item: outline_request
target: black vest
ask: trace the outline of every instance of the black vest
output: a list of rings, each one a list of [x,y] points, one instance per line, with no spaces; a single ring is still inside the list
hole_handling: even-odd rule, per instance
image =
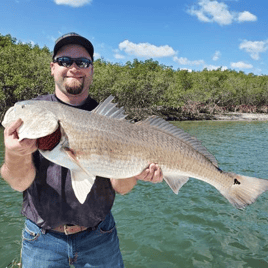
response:
[[[105,178],[97,177],[93,186],[84,204],[80,204],[75,195],[71,185],[71,181],[70,170],[55,164],[47,160],[37,151],[33,155],[33,161],[36,168],[36,176],[34,181],[30,187],[23,192],[23,203],[22,214],[42,228],[47,229],[52,229],[63,224],[70,224],[88,227],[94,227],[101,221],[103,221],[112,208],[115,196],[115,192],[109,179]],[[91,111],[99,104],[89,97],[81,106],[75,106],[75,108]],[[57,101],[62,102],[54,95],[37,96],[36,100]]]

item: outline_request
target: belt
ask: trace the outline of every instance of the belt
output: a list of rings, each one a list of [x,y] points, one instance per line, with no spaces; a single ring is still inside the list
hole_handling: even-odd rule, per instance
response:
[[[73,225],[63,224],[65,225],[61,225],[51,230],[53,231],[63,233],[65,233],[65,235],[69,235],[78,233],[84,231],[88,229],[92,230],[93,228],[84,227],[84,226]]]

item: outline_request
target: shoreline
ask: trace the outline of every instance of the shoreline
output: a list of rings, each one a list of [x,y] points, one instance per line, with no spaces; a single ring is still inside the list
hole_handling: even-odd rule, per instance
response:
[[[214,115],[212,116],[216,119],[212,119],[212,120],[219,121],[268,121],[268,114],[264,113],[245,113],[233,112],[229,112],[229,113]]]
[[[167,121],[268,121],[268,106],[262,106],[261,108],[251,107],[234,108],[230,111],[229,109],[220,107],[211,109],[209,108],[189,107],[179,107],[177,108],[163,107],[154,107],[150,109],[131,109],[128,111],[131,119],[132,118],[136,121],[144,120],[146,118],[152,115],[155,115],[161,117]]]

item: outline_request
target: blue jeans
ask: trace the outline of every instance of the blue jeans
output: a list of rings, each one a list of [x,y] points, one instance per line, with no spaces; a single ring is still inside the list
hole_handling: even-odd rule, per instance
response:
[[[124,267],[119,245],[119,241],[115,224],[112,214],[111,213],[106,216],[104,221],[100,223],[95,230],[88,231],[88,230],[72,235],[50,231],[44,233],[41,228],[34,223],[27,219],[25,223],[25,227],[23,231],[22,256],[22,268],[58,268],[73,267],[77,268],[88,267],[99,267],[103,268]]]

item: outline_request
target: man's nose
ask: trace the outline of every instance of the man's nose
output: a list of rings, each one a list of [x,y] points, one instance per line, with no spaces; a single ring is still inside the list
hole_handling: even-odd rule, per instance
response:
[[[72,69],[78,69],[76,70],[80,69],[75,62],[75,60],[69,68]]]

